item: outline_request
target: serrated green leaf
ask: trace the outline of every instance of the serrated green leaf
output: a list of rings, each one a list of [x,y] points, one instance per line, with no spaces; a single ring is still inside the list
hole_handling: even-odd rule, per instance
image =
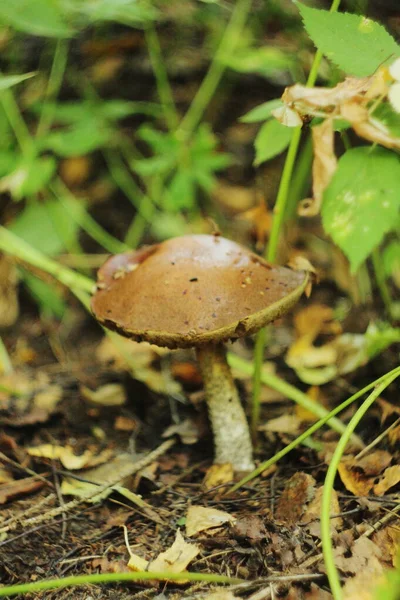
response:
[[[362,147],[349,150],[339,160],[338,167],[329,185],[324,194],[321,214],[324,228],[349,259],[352,272],[355,272],[382,240],[385,234],[391,230],[398,217],[400,205],[400,158],[394,153],[380,147]]]
[[[191,209],[195,204],[195,187],[192,174],[189,170],[181,169],[175,173],[167,190],[165,196],[165,201],[164,205],[167,210],[174,212],[184,209]]]
[[[65,249],[66,242],[73,241],[78,231],[78,225],[69,215],[60,202],[54,200],[43,203],[36,202],[28,204],[15,220],[11,224],[9,227],[12,232],[16,234],[35,248],[50,256],[56,255]]]
[[[0,74],[0,92],[10,88],[11,87],[18,84],[23,81],[32,77],[37,73],[34,72],[18,75],[4,75]]]
[[[254,108],[244,115],[239,119],[241,122],[248,123],[260,122],[266,120],[271,117],[272,111],[283,106],[283,103],[281,99],[273,99],[262,104]]]
[[[360,77],[371,75],[385,62],[400,56],[400,47],[382,25],[363,16],[347,13],[330,12],[309,7],[298,2],[298,7],[302,16],[306,30],[308,34],[318,49],[331,61],[348,74]]]
[[[68,24],[66,20],[66,14],[63,14],[60,3],[53,0],[0,0],[0,21],[7,24],[16,29],[31,35],[60,38],[66,38],[73,35],[73,30]]]
[[[400,328],[394,328],[388,323],[378,323],[380,324],[371,323],[368,328],[365,335],[366,343],[366,352],[369,359],[371,359],[382,352],[391,345],[400,342]]]
[[[288,146],[292,137],[294,129],[283,125],[274,119],[266,122],[261,128],[256,138],[255,143],[256,156],[253,164],[258,165],[282,153]]]
[[[80,122],[68,129],[50,132],[41,142],[41,147],[45,149],[50,149],[61,157],[82,156],[88,154],[107,145],[110,139],[112,131],[109,127],[100,121],[95,119]]]

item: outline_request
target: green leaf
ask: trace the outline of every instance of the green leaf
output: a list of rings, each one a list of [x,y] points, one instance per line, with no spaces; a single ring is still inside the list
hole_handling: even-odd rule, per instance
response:
[[[39,157],[27,162],[23,159],[16,165],[13,171],[3,178],[1,185],[2,190],[9,190],[15,200],[21,200],[22,198],[31,196],[41,191],[50,180],[56,169],[56,160],[52,157]]]
[[[0,21],[18,30],[31,35],[60,38],[65,38],[73,35],[73,31],[66,21],[66,15],[61,11],[60,3],[54,0],[0,0]]]
[[[60,156],[66,157],[77,156],[83,156],[107,145],[111,136],[111,129],[99,120],[93,118],[89,120],[80,122],[68,129],[50,132],[41,142],[42,148],[51,150]]]
[[[36,202],[28,204],[20,215],[13,221],[9,227],[11,231],[19,236],[35,248],[50,256],[54,256],[64,250],[67,242],[75,240],[78,230],[78,225],[69,215],[58,201],[54,200],[43,203]]]
[[[283,103],[281,99],[273,99],[262,104],[258,106],[251,110],[239,119],[241,122],[248,123],[260,122],[269,119],[272,115],[272,111],[283,106]]]
[[[382,240],[385,234],[392,229],[397,219],[400,206],[400,158],[394,153],[380,147],[361,147],[349,150],[339,159],[338,167],[324,195],[321,214],[324,228],[349,259],[352,272],[355,272]]]
[[[92,23],[104,21],[108,21],[115,22],[130,26],[137,26],[146,24],[154,20],[157,16],[157,11],[150,3],[142,0],[91,0],[91,2],[82,2],[81,11],[89,18]]]
[[[392,344],[396,344],[400,342],[400,328],[393,328],[389,323],[378,323],[380,324],[370,323],[365,335],[366,341],[366,352],[369,359],[371,359],[375,356],[381,353]]]
[[[165,196],[165,203],[164,205],[166,209],[172,212],[176,212],[182,209],[191,209],[195,204],[195,187],[193,178],[190,170],[180,169],[175,174],[172,179]]]
[[[32,77],[37,73],[34,72],[18,75],[4,75],[0,74],[0,92],[5,90],[23,81]]]
[[[348,74],[360,77],[372,75],[383,63],[400,55],[400,48],[395,41],[382,25],[361,15],[325,11],[305,6],[304,4],[297,3],[307,32],[317,48],[322,51],[324,55],[340,68]]]
[[[261,128],[256,138],[255,143],[256,156],[253,164],[258,165],[282,153],[288,146],[292,137],[294,129],[283,125],[274,119],[273,120],[267,121]]]
[[[266,78],[273,78],[284,72],[291,71],[296,65],[296,61],[295,56],[271,46],[263,46],[263,47],[240,50],[226,58],[225,64],[233,70],[243,73],[257,73]]]

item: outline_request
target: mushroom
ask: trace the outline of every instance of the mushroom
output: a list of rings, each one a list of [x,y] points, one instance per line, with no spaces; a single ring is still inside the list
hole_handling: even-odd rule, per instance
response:
[[[224,342],[252,334],[289,310],[297,301],[305,289],[308,280],[307,273],[270,264],[241,245],[216,235],[187,235],[109,258],[99,270],[97,288],[91,303],[93,314],[102,325],[129,338],[171,348],[195,347],[204,383],[210,419],[214,435],[216,463],[231,463],[235,471],[248,471],[254,468],[251,439],[246,418],[226,357]]]

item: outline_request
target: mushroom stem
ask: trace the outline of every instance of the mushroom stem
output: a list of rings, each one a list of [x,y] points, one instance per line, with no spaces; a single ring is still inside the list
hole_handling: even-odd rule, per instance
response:
[[[252,447],[251,438],[247,421],[231,371],[226,359],[226,351],[223,344],[207,344],[196,349],[197,356],[204,383],[209,412],[209,416],[214,434],[215,446],[215,464],[231,463],[235,471],[250,471],[255,468],[252,455]]]

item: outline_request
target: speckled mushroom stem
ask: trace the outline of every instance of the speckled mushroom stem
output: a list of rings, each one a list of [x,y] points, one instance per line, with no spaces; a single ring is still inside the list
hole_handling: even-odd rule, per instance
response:
[[[226,351],[223,344],[208,344],[196,349],[197,356],[204,383],[209,412],[209,416],[214,434],[215,450],[215,458],[214,462],[219,464],[231,463],[236,472],[250,471],[255,469],[252,454],[252,444],[247,420],[229,367],[226,358]]]

